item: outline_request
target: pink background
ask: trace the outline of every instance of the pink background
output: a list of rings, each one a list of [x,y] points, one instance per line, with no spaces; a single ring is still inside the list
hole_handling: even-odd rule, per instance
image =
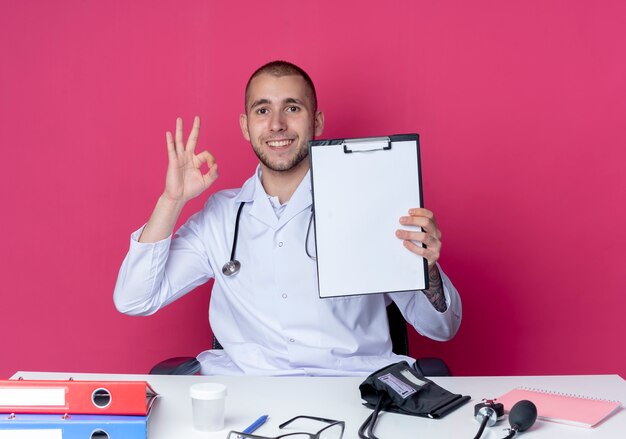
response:
[[[618,373],[626,377],[624,315],[625,299],[626,99],[626,7],[622,1],[336,1],[332,0],[243,2],[179,1],[14,0],[0,3],[0,112],[2,229],[0,324],[0,379],[20,370],[146,372],[152,364],[167,356],[196,354],[211,343],[206,311],[211,287],[204,286],[150,318],[128,317],[115,312],[111,293],[131,232],[145,222],[163,186],[166,163],[165,134],[179,114],[189,122],[195,113],[204,119],[200,142],[218,158],[221,175],[214,188],[237,187],[252,172],[256,160],[237,127],[246,78],[257,66],[276,57],[293,61],[308,70],[319,88],[320,108],[326,112],[326,137],[362,136],[409,132],[421,133],[425,205],[436,212],[444,237],[442,264],[463,296],[464,321],[454,341],[440,344],[412,335],[413,354],[443,356],[457,375]],[[204,197],[186,208],[185,217],[203,205]]]

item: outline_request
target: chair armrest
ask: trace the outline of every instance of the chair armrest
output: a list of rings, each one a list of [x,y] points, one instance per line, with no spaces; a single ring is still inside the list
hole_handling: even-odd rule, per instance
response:
[[[157,364],[150,370],[149,374],[162,375],[194,375],[200,372],[200,364],[196,358],[192,357],[173,357],[165,360]]]
[[[424,376],[428,377],[433,376],[450,376],[452,375],[450,370],[446,363],[440,358],[427,357],[417,359],[415,365],[415,369],[421,372]]]

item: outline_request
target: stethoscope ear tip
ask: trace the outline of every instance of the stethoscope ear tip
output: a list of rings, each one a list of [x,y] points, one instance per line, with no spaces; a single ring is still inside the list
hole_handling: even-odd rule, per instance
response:
[[[241,265],[239,261],[237,260],[231,260],[224,264],[222,268],[222,273],[226,276],[231,276],[239,272]]]

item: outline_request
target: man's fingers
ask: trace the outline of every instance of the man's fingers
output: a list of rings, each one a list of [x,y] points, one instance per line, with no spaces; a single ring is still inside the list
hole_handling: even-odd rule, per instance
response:
[[[432,248],[425,248],[417,245],[413,242],[408,240],[404,240],[403,245],[410,251],[420,256],[424,257],[428,261],[428,265],[431,266],[436,263],[440,255],[439,251]]]
[[[218,164],[214,163],[205,174],[201,175],[207,187],[213,183],[218,177]]]
[[[200,118],[197,116],[195,116],[192,128],[186,145],[186,149],[192,153],[194,152],[196,147],[199,135],[200,127]]]
[[[421,216],[403,216],[399,218],[401,224],[425,228],[430,226],[433,222],[429,218]]]
[[[177,153],[180,154],[184,153],[183,132],[183,123],[182,118],[178,117],[176,121],[175,144]]]
[[[435,216],[433,212],[427,209],[423,208],[411,208],[408,212],[409,216],[414,218],[418,218],[420,217],[428,219],[431,223],[435,225],[435,227],[437,226]]]
[[[204,163],[206,163],[208,167],[208,171],[202,175],[203,180],[207,186],[211,184],[216,180],[218,176],[217,169],[217,164],[213,155],[207,151],[203,151],[196,156],[198,163],[198,169]]]
[[[169,154],[174,153],[175,153],[175,146],[172,134],[170,131],[167,131],[166,134],[166,140],[168,152]]]
[[[436,223],[433,212],[424,208],[411,208],[408,212],[409,216],[402,216],[400,219],[400,224],[407,226],[421,227],[422,231],[401,229],[396,231],[396,236],[403,240],[403,245],[410,251],[427,259],[430,267],[436,263],[440,256],[441,246],[441,233]],[[425,244],[426,248],[415,243]]]
[[[200,152],[196,157],[200,165],[204,164],[205,162],[210,169],[215,163],[215,159],[213,155],[209,152],[205,150],[205,151]]]
[[[423,208],[412,208],[407,212],[412,216],[421,216],[426,217],[432,220],[434,220],[434,216],[433,212],[427,209]]]
[[[401,217],[399,221],[401,225],[420,227],[425,231],[434,235],[436,238],[441,239],[441,233],[434,219],[424,216],[414,216],[405,216]]]
[[[440,246],[440,241],[434,236],[430,234],[422,232],[399,229],[396,232],[396,236],[401,239],[420,242],[429,247],[433,247]]]

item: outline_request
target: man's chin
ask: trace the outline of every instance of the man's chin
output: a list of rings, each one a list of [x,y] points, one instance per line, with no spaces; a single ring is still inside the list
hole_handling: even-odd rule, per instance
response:
[[[264,154],[260,154],[255,150],[257,156],[261,162],[266,168],[275,172],[286,172],[291,171],[298,168],[304,164],[302,162],[306,160],[308,156],[308,150],[304,153],[290,159],[280,160],[273,160],[268,157]]]
[[[265,160],[267,161],[262,161],[263,165],[270,170],[276,172],[288,172],[298,168],[301,162],[295,163],[291,162],[287,163],[277,163]]]

